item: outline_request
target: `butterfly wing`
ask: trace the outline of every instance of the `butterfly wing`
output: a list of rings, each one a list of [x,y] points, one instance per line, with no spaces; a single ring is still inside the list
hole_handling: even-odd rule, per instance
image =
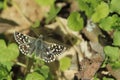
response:
[[[55,61],[55,55],[51,54],[49,54],[43,53],[41,56],[41,57],[45,62],[49,63]]]
[[[14,37],[15,39],[18,44],[31,43],[35,40],[35,38],[28,36],[18,32],[14,32]]]
[[[56,56],[60,55],[66,48],[64,46],[57,44],[53,44],[49,45],[51,44],[45,44],[45,42],[43,48],[40,52],[39,50],[35,53],[40,55],[38,56],[44,60],[44,61],[49,63],[50,62],[56,61],[55,60]],[[38,52],[40,53],[37,53]]]
[[[60,55],[60,54],[66,50],[66,47],[63,46],[58,44],[51,44],[48,48],[50,53],[51,53],[56,56]]]
[[[23,43],[25,44],[21,44],[19,45],[19,49],[23,54],[27,55],[31,55],[34,51],[35,47],[33,43]]]
[[[35,47],[34,44],[36,39],[31,37],[18,32],[15,32],[14,35],[14,37],[16,41],[19,45],[19,49],[23,54],[27,55],[31,55],[34,51]]]
[[[56,56],[60,55],[60,54],[67,48],[61,45],[57,44],[54,43],[54,44],[49,45],[47,48],[48,52],[44,53],[47,54],[43,57],[44,61],[49,63],[50,62],[56,61],[55,60]]]

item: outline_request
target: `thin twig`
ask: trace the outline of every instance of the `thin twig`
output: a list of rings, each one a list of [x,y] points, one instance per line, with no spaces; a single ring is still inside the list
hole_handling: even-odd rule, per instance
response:
[[[19,65],[26,68],[26,65],[17,61],[15,62],[18,66]]]

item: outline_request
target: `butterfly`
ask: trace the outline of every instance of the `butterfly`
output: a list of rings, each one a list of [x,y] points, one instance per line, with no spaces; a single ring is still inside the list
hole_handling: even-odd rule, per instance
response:
[[[39,38],[30,37],[30,36],[17,32],[14,32],[14,37],[16,41],[19,45],[19,49],[21,52],[22,53],[26,55],[33,55],[31,54],[35,53],[35,56],[40,58],[44,60],[44,61],[50,63],[48,62],[52,62],[55,61],[56,57],[62,53],[62,52],[66,50],[66,47],[65,46],[54,43],[47,42],[43,40],[43,36],[41,34]]]

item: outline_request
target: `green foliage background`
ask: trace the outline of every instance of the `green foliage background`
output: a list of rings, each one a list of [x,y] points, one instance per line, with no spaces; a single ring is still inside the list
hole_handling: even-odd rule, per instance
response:
[[[76,0],[78,4],[79,8],[79,11],[83,11],[87,17],[87,18],[92,20],[93,22],[98,24],[101,29],[107,32],[114,31],[113,37],[113,44],[104,47],[104,51],[108,59],[107,63],[111,65],[114,68],[112,69],[116,69],[120,68],[120,36],[120,16],[119,18],[120,12],[120,0],[83,0]],[[12,74],[11,70],[13,65],[15,65],[16,59],[18,58],[19,54],[18,45],[17,47],[16,43],[9,43],[8,46],[2,38],[0,41],[0,80],[12,80]],[[34,78],[34,77],[38,80],[46,80],[50,78],[52,80],[53,78],[54,77],[50,75],[50,71],[48,66],[46,66],[44,62],[40,61],[42,62],[42,66],[41,64],[40,67],[37,66],[33,68],[33,72],[26,75],[24,79],[27,80],[33,80]],[[68,18],[67,19],[68,23],[68,27],[72,30],[77,32],[78,31],[82,30],[84,26],[84,22],[83,18],[78,11],[74,11],[76,12],[71,12]],[[57,17],[57,15],[62,8],[60,7],[55,7],[54,4],[55,0],[34,0],[40,5],[45,6],[47,5],[51,6],[51,9],[47,16],[46,23],[46,24],[48,23],[56,17]],[[67,57],[64,58],[60,60],[60,65],[59,69],[62,71],[66,70],[70,66],[70,62],[71,60]],[[0,8],[1,10],[6,8],[7,4],[7,0],[3,0],[5,1],[0,1]],[[36,22],[32,27],[36,28],[37,27],[40,25],[38,21],[36,21]],[[37,61],[35,60],[34,64],[38,65]],[[109,80],[106,78],[102,79],[105,80]],[[25,66],[21,64],[19,64],[22,66]],[[21,80],[22,80],[22,78],[18,79]],[[113,13],[115,14],[112,14]],[[113,15],[110,15],[111,14]]]

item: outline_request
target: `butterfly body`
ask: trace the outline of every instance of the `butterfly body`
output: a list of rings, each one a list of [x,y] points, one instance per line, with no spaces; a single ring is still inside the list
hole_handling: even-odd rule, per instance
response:
[[[32,55],[34,52],[36,57],[40,57],[42,59],[46,62],[53,62],[55,60],[56,56],[60,55],[66,48],[63,46],[58,44],[52,43],[47,42],[43,40],[43,36],[41,36],[38,38],[34,38],[23,34],[18,32],[15,32],[14,35],[16,41],[19,45],[19,49],[21,52],[22,53],[26,55]]]

